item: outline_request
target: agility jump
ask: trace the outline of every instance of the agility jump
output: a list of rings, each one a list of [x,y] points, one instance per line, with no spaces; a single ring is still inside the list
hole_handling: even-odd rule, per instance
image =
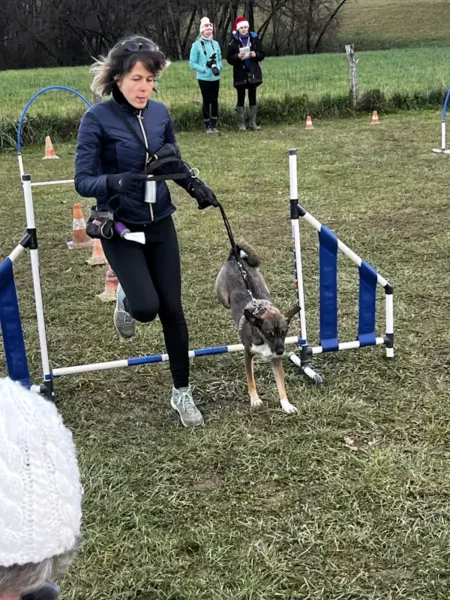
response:
[[[342,242],[298,203],[297,150],[292,148],[289,152],[290,191],[290,214],[294,252],[295,273],[300,310],[298,335],[286,337],[286,344],[299,346],[300,353],[291,352],[289,357],[314,384],[322,384],[322,378],[310,365],[311,356],[319,353],[361,348],[368,346],[385,345],[387,358],[394,358],[394,344],[393,289],[390,283]],[[37,237],[32,191],[32,187],[61,184],[72,184],[73,180],[32,182],[30,175],[24,173],[21,151],[20,137],[22,128],[18,132],[19,165],[24,195],[27,233],[0,266],[0,320],[8,372],[11,379],[19,381],[25,386],[41,392],[49,398],[54,398],[54,378],[81,373],[163,362],[168,360],[167,353],[52,369],[48,352],[44,307],[42,298]],[[26,248],[30,252],[43,378],[42,384],[33,386],[30,378],[12,265]],[[310,346],[307,337],[303,274],[299,222],[301,218],[318,232],[320,256],[320,300],[319,305],[320,327],[320,345]],[[359,268],[359,314],[357,339],[343,342],[338,337],[337,302],[337,257],[338,249]],[[376,335],[376,285],[381,285],[385,292],[385,335]],[[190,350],[189,358],[244,351],[242,343]],[[28,102],[22,115],[21,122],[33,99],[48,89],[64,89],[76,94],[89,105],[88,101],[76,91],[60,86],[55,86],[41,91]]]
[[[450,149],[446,149],[446,120],[448,103],[450,99],[450,90],[449,88],[445,97],[444,104],[442,112],[441,125],[441,147],[432,149],[433,153],[444,154],[450,154]]]

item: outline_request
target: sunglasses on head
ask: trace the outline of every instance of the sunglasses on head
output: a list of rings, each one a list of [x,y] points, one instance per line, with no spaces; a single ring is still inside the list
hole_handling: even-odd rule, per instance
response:
[[[143,50],[157,51],[158,49],[156,45],[152,42],[141,42],[129,40],[122,43],[126,50],[130,52],[135,52]]]

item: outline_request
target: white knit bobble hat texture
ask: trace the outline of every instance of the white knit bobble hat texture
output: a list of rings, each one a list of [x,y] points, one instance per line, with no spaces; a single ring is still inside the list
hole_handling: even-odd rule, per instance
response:
[[[80,533],[82,492],[75,449],[71,433],[65,426],[55,406],[36,393],[30,391],[8,378],[1,378],[0,383],[0,566],[7,567],[16,564],[37,563],[73,549]]]
[[[200,22],[200,34],[201,34],[207,29],[213,29],[213,25],[210,21],[208,17],[203,17]]]

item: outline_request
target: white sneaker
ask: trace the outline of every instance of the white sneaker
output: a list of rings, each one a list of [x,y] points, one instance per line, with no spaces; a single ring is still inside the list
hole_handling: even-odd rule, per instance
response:
[[[177,389],[173,386],[171,401],[171,407],[179,413],[182,424],[186,427],[195,427],[204,425],[204,420],[202,415],[194,403],[190,387],[182,388]]]
[[[120,336],[125,339],[133,337],[135,330],[136,323],[134,318],[126,311],[124,306],[125,294],[121,285],[119,284],[117,288],[116,298],[116,306],[114,312],[114,325]]]

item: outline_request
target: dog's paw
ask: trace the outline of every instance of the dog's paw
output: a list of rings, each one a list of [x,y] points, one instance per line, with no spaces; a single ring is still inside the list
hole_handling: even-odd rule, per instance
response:
[[[263,404],[262,400],[257,396],[256,397],[252,397],[250,398],[251,406],[252,408],[256,408],[262,406]]]
[[[286,399],[282,399],[280,400],[281,406],[281,408],[285,413],[290,414],[294,414],[298,412],[298,409],[293,405]]]

